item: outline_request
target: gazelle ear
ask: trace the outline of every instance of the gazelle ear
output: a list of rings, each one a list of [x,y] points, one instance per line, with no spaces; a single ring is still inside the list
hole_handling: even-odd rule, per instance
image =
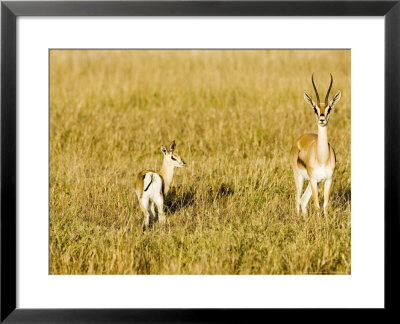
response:
[[[170,152],[173,152],[176,146],[175,140],[173,140],[170,145]]]
[[[329,107],[333,108],[337,103],[340,100],[341,96],[341,91],[339,90],[333,97],[331,101],[329,103]]]
[[[162,154],[163,153],[165,155],[168,153],[167,150],[163,144],[161,147]]]
[[[313,108],[317,107],[316,106],[316,104],[312,98],[311,95],[309,95],[305,90],[304,93],[304,98],[307,103]]]

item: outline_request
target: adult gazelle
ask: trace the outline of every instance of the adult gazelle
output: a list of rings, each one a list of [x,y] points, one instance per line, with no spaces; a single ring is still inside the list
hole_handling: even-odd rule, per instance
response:
[[[339,90],[328,103],[329,95],[333,82],[332,74],[329,88],[325,97],[324,103],[320,101],[319,95],[312,76],[312,83],[316,97],[316,103],[308,92],[304,92],[304,99],[311,107],[315,114],[318,130],[317,134],[311,133],[302,135],[294,144],[291,151],[291,160],[297,192],[296,199],[297,214],[300,212],[300,206],[303,213],[307,213],[307,204],[311,196],[313,197],[315,208],[319,211],[318,189],[317,184],[322,181],[325,182],[324,187],[324,197],[323,210],[326,215],[332,183],[332,177],[334,172],[336,161],[335,153],[328,141],[327,127],[331,112],[334,107],[341,98],[341,91]],[[309,180],[308,186],[301,197],[304,180]]]

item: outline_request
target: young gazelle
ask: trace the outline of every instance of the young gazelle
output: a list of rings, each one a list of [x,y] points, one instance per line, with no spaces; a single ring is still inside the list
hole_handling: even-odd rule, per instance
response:
[[[145,226],[150,225],[150,221],[155,220],[155,205],[157,208],[158,216],[160,223],[165,223],[165,217],[163,209],[164,199],[169,189],[173,177],[174,167],[183,167],[187,164],[174,152],[176,145],[175,140],[170,145],[169,152],[163,144],[160,149],[164,155],[164,158],[161,170],[157,172],[150,170],[141,171],[138,175],[136,181],[135,189],[139,202],[141,208],[145,216]]]
[[[339,90],[328,103],[329,95],[333,81],[332,74],[329,88],[326,95],[324,103],[320,102],[319,96],[312,76],[312,83],[316,96],[317,104],[307,92],[304,92],[304,99],[313,109],[315,114],[318,127],[318,134],[304,134],[294,144],[291,151],[291,160],[297,192],[296,204],[298,214],[301,207],[303,213],[307,213],[307,203],[313,194],[314,204],[317,210],[319,210],[318,189],[317,184],[321,181],[325,181],[324,190],[324,201],[323,208],[324,214],[326,214],[332,182],[332,177],[334,170],[336,161],[335,152],[328,142],[327,133],[327,126],[331,111],[341,97],[341,91]],[[301,195],[304,179],[310,181],[303,195]]]

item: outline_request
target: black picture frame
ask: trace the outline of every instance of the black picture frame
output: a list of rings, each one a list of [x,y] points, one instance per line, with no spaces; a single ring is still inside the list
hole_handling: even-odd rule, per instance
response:
[[[17,189],[16,176],[16,145],[17,141],[16,108],[16,19],[20,16],[384,16],[385,24],[385,197],[385,310],[395,310],[397,305],[395,297],[399,287],[398,271],[395,262],[398,258],[398,249],[400,228],[399,209],[400,204],[399,183],[400,147],[399,142],[400,118],[400,0],[388,1],[260,1],[85,1],[33,1],[25,2],[2,1],[1,6],[1,242],[1,322],[10,323],[76,323],[99,322],[103,323],[182,322],[241,322],[245,318],[249,319],[264,318],[268,309],[207,309],[61,309],[16,309],[17,294],[16,289],[16,193]]]

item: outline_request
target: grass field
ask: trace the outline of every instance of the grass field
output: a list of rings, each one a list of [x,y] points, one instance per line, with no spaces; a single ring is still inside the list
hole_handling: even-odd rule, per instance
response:
[[[52,50],[50,58],[50,274],[351,274],[351,165],[350,150],[351,128],[350,51],[251,50],[141,51],[98,51]],[[304,89],[314,95],[311,80],[312,71],[323,99],[329,84],[329,73],[333,73],[334,79],[331,95],[342,89],[342,98],[332,112],[328,128],[328,137],[338,156],[328,217],[316,214],[310,199],[308,216],[304,219],[295,213],[295,187],[289,158],[292,144],[301,134],[317,130],[314,114],[303,98]],[[174,180],[166,202],[167,224],[142,233],[143,218],[134,190],[135,175],[143,169],[160,169],[162,161],[161,144],[168,145],[174,138],[177,143],[176,151],[187,163],[187,167],[175,170]],[[319,197],[322,203],[322,185]]]

